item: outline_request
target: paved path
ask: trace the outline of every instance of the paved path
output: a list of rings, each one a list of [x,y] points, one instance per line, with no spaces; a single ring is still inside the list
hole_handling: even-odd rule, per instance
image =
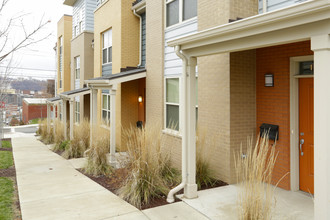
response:
[[[23,220],[28,220],[49,219],[54,220],[59,219],[63,220],[68,219],[94,219],[98,220],[117,219],[132,219],[136,220],[153,219],[207,219],[206,217],[185,203],[180,202],[164,206],[141,211],[132,206],[98,184],[88,178],[76,170],[71,163],[67,160],[49,150],[47,146],[43,144],[31,135],[18,137],[13,135],[12,143],[16,169],[20,202]]]

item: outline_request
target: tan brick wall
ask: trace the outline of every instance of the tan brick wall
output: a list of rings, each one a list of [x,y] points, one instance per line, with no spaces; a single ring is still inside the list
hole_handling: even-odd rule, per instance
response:
[[[251,50],[247,51],[237,52],[230,54],[230,147],[231,156],[230,159],[230,173],[231,175],[230,182],[233,183],[237,181],[234,157],[239,152],[241,144],[244,150],[246,149],[247,141],[247,137],[253,138],[254,140],[256,127],[255,123],[256,119],[256,54],[255,50]]]
[[[255,97],[255,86],[253,87],[255,80],[255,62],[254,53],[250,51],[230,55],[228,53],[203,57],[198,58],[199,85],[199,89],[198,93],[199,97],[199,114],[198,122],[201,129],[206,128],[209,136],[214,137],[216,149],[211,159],[211,167],[215,171],[216,177],[226,182],[231,183],[236,181],[233,165],[233,153],[236,148],[239,147],[242,140],[246,141],[246,136],[253,134],[255,127],[253,121],[255,121]],[[257,2],[250,0],[228,0],[224,1],[210,0],[198,0],[198,31],[228,23],[229,18],[235,19],[238,17],[244,18],[253,15],[257,13]],[[235,64],[247,65],[246,73],[243,71],[245,67],[241,68]],[[243,108],[252,108],[243,113]],[[239,120],[243,117],[248,117],[244,121]],[[239,132],[244,130],[243,135]]]
[[[257,94],[257,132],[259,132],[259,127],[262,123],[266,123],[279,125],[279,139],[276,144],[276,148],[279,153],[273,175],[273,183],[277,183],[279,179],[283,177],[288,172],[290,172],[290,61],[290,57],[312,55],[314,54],[310,49],[310,41],[296,43],[277,46],[257,49],[256,53],[257,61],[257,86],[256,90]],[[274,73],[274,87],[264,87],[264,73]],[[279,184],[279,186],[285,189],[290,189],[290,175],[287,175]]]
[[[146,123],[156,123],[163,124],[163,116],[164,100],[163,98],[164,92],[163,86],[164,80],[164,21],[163,20],[164,16],[164,0],[146,0],[146,9],[146,37],[147,41],[146,48],[146,63],[147,67],[146,90]]]
[[[94,12],[94,77],[99,77],[102,73],[102,33],[112,28],[112,54],[113,52],[112,61],[112,73],[115,74],[120,72],[120,68],[128,66],[137,66],[139,61],[139,20],[133,13],[131,9],[132,4],[131,0],[108,0]],[[125,97],[130,90],[123,92],[122,90],[122,86],[118,84],[116,96],[116,145],[121,147],[121,134],[122,120],[130,120],[130,118],[124,119],[122,115],[124,112],[126,115],[126,110],[122,105],[122,92]],[[99,89],[98,100],[98,121],[101,122],[101,92]],[[138,108],[136,105],[136,112]]]
[[[57,88],[57,93],[60,93],[65,91],[69,91],[71,87],[71,72],[70,68],[71,58],[71,48],[72,26],[72,17],[73,16],[65,15],[58,21],[57,26],[57,61],[58,59],[57,66],[57,71],[58,75],[57,81],[58,79]],[[63,39],[63,45],[62,49],[63,49],[62,65],[63,77],[62,86],[61,90],[59,87],[60,83],[60,77],[61,77],[59,69],[60,69],[59,54],[60,43],[59,39],[62,35]]]

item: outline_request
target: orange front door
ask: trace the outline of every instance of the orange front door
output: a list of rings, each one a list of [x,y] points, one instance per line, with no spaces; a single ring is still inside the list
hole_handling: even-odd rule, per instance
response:
[[[314,82],[313,78],[300,78],[299,81],[299,146],[299,172],[300,190],[313,194],[314,194]]]

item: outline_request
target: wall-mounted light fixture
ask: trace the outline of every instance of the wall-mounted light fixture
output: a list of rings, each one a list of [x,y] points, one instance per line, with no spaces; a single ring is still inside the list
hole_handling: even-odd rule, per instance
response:
[[[266,74],[265,75],[265,87],[274,87],[274,74],[268,73]]]
[[[142,103],[143,99],[141,95],[139,95],[138,98],[138,102],[141,103]]]

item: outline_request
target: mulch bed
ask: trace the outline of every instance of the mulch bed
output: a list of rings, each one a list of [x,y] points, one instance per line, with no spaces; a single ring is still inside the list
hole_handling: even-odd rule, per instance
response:
[[[22,219],[21,215],[21,211],[18,193],[17,181],[16,177],[16,173],[15,164],[11,167],[6,169],[0,169],[0,177],[4,177],[8,178],[12,180],[14,184],[14,194],[13,201],[14,199],[13,210],[13,219],[16,220],[20,220]],[[12,148],[0,148],[0,151],[12,151]],[[2,140],[11,142],[11,138],[4,138]]]
[[[101,176],[94,176],[86,174],[82,169],[78,169],[78,171],[85,175],[108,190],[117,195],[117,190],[126,183],[125,182],[128,172],[126,168],[115,169],[114,173],[109,176],[99,175]],[[141,210],[147,209],[155,207],[164,205],[169,204],[166,200],[166,196],[163,196],[159,198],[155,198],[151,199],[150,203],[146,205],[146,204],[142,205]],[[201,190],[213,188],[228,185],[228,184],[222,181],[218,180],[211,186],[203,186],[202,185]],[[176,198],[175,197],[175,202],[177,202],[181,201],[180,199]],[[182,190],[177,193],[178,194],[183,194],[183,190]],[[171,187],[172,188],[175,186]]]

